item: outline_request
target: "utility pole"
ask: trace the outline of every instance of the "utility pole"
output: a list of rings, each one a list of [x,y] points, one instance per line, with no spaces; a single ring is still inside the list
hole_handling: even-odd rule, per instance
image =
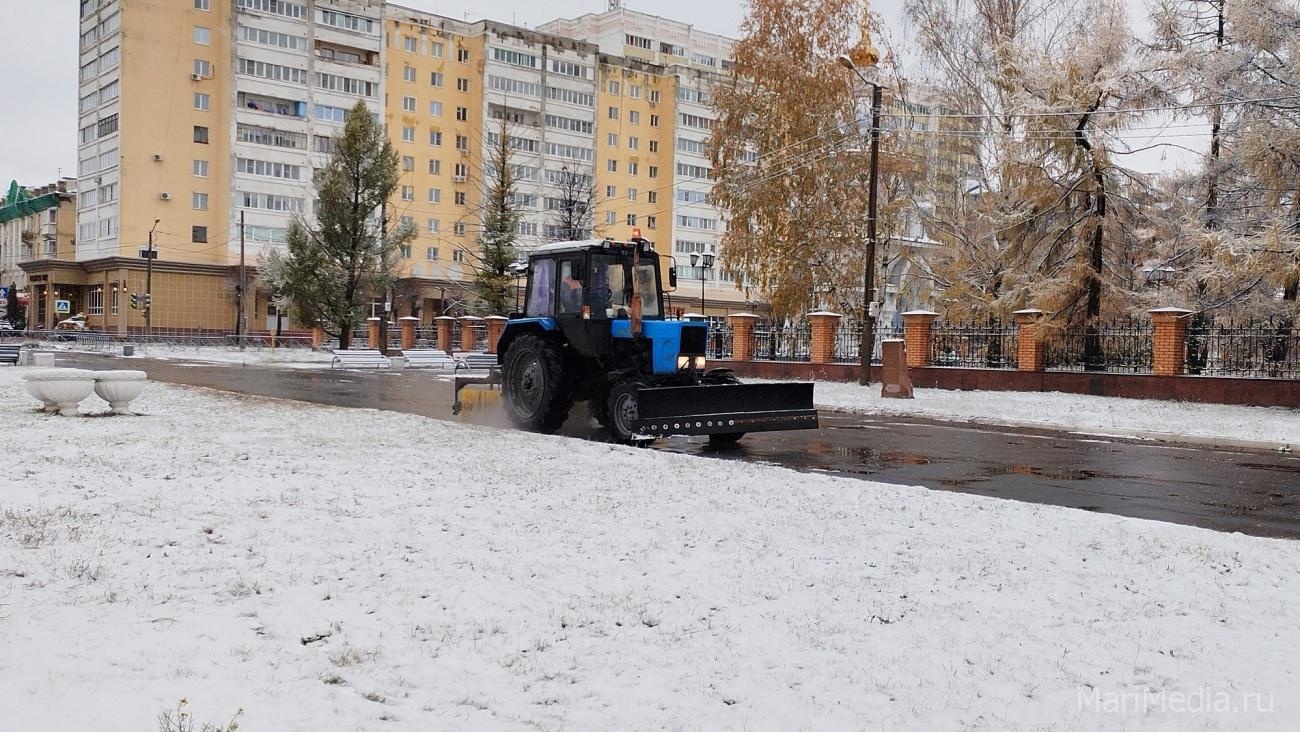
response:
[[[244,299],[246,290],[245,245],[245,212],[240,210],[240,247],[239,280],[237,295],[238,312],[236,326],[240,351],[245,349],[245,339],[247,328]]]
[[[146,285],[144,318],[145,322],[145,339],[147,345],[151,337],[152,332],[151,325],[151,295],[152,273],[152,265],[154,258],[154,236],[157,225],[161,222],[156,218],[148,234],[148,242],[146,272]]]
[[[384,300],[384,306],[379,325],[379,341],[378,350],[383,354],[387,355],[388,347],[388,320],[391,303],[389,293],[390,288],[386,286],[383,294]],[[387,253],[386,242],[388,221],[386,211],[386,201],[381,206],[381,246],[384,253],[381,260],[383,269],[387,274]],[[376,348],[375,344],[371,344],[371,348]]]
[[[872,309],[875,303],[874,291],[875,261],[877,246],[878,174],[880,126],[882,99],[881,85],[872,83],[869,178],[867,233],[868,238],[864,277],[864,316],[860,349],[861,371],[859,381],[864,386],[869,383],[871,358],[874,346],[875,315]]]

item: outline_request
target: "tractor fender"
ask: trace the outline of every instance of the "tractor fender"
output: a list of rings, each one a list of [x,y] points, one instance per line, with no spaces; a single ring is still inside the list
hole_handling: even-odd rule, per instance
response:
[[[525,318],[512,320],[507,323],[498,342],[496,350],[499,364],[503,364],[511,342],[521,335],[528,333],[546,334],[555,332],[558,328],[553,318]]]

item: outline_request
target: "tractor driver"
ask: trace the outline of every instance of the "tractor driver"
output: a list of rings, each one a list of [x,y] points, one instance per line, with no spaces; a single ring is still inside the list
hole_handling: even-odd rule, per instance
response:
[[[569,266],[564,266],[564,276],[561,283],[561,313],[577,313],[581,311],[583,298],[583,286],[580,280],[575,279]]]

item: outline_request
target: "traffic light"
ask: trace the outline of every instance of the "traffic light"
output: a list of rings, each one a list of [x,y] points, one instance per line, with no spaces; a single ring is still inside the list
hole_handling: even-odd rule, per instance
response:
[[[151,309],[151,293],[147,293],[143,295],[143,302],[145,311]]]
[[[139,305],[139,295],[135,293],[131,293],[130,298],[130,309],[138,309]]]

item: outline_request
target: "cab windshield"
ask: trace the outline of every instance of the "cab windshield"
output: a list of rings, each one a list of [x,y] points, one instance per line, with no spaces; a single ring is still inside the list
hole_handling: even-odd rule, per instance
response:
[[[591,309],[593,318],[617,319],[631,317],[632,268],[627,257],[599,254],[592,257],[592,270],[590,280]],[[636,266],[636,285],[637,297],[641,301],[642,317],[656,318],[661,316],[654,265],[653,261]]]

